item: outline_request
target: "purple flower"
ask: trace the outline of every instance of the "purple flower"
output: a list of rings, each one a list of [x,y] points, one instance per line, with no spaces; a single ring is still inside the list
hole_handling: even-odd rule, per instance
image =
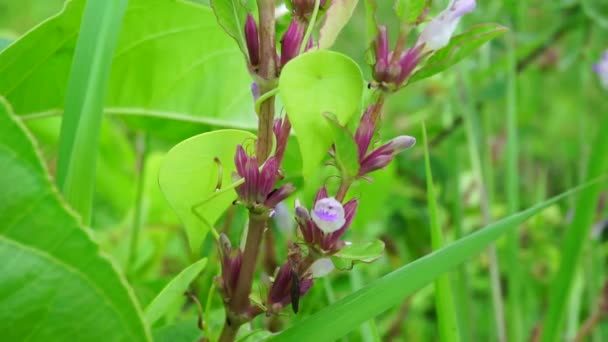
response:
[[[236,290],[238,278],[242,262],[242,251],[238,248],[232,248],[230,241],[225,234],[220,234],[220,240],[221,264],[222,268],[221,279],[221,286],[226,298],[231,298],[233,294]]]
[[[393,52],[389,51],[389,46],[388,33],[385,26],[378,27],[378,34],[374,42],[376,58],[373,72],[374,80],[384,85],[393,85],[398,86],[404,83],[418,64],[423,54],[423,49],[417,46],[406,50],[393,62]]]
[[[608,50],[606,50],[603,54],[598,63],[593,66],[593,71],[597,73],[600,79],[600,81],[602,85],[605,89],[608,89]]]
[[[370,152],[369,154],[359,154],[359,161],[360,165],[359,176],[361,177],[373,171],[386,167],[398,153],[415,145],[416,140],[413,137],[404,135],[393,139],[387,143]]]
[[[476,0],[452,0],[447,8],[425,26],[422,32],[418,38],[418,44],[423,45],[425,49],[436,51],[446,46],[449,42],[462,16],[474,10],[476,6]]]
[[[375,132],[375,124],[372,116],[376,109],[376,105],[371,105],[365,112],[362,117],[359,125],[355,134],[355,141],[358,147],[358,153],[360,161],[364,157],[368,149],[372,139]]]
[[[269,208],[273,208],[278,203],[288,197],[296,189],[290,184],[284,185],[278,189],[274,189],[279,167],[278,160],[274,157],[269,158],[264,164],[260,172],[256,157],[248,156],[242,145],[238,145],[235,157],[235,163],[238,176],[244,179],[244,183],[238,186],[236,190],[241,200],[251,206],[259,205],[263,205]]]
[[[281,56],[280,58],[281,66],[284,66],[288,61],[292,59],[299,54],[299,50],[305,33],[306,24],[294,18],[291,22],[281,41]]]
[[[259,65],[260,58],[259,45],[259,39],[257,25],[252,15],[248,14],[246,21],[244,30],[245,32],[245,38],[249,56],[249,61],[252,66],[255,67]]]
[[[296,202],[296,206],[295,210],[298,227],[306,243],[311,247],[319,249],[325,253],[333,254],[339,250],[344,246],[344,242],[340,240],[352,222],[358,205],[358,201],[353,199],[342,205],[333,198],[329,198],[325,186],[318,191],[314,204],[312,218],[307,210]],[[337,229],[333,230],[339,223],[342,223]],[[316,223],[321,221],[321,227]],[[339,203],[340,209],[335,208]],[[330,210],[329,206],[333,207]]]
[[[289,260],[285,264],[280,267],[269,291],[267,298],[267,302],[269,307],[272,312],[278,312],[292,301],[292,286],[299,285],[298,291],[300,296],[305,295],[312,286],[313,282],[312,278],[306,275],[304,276],[300,275],[294,270]],[[294,307],[294,312],[298,309]]]

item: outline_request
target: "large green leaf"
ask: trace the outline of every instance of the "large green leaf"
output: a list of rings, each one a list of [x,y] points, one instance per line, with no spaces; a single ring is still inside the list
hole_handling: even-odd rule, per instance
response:
[[[362,323],[394,306],[399,304],[409,295],[428,284],[447,271],[451,270],[464,261],[480,253],[503,234],[513,229],[531,217],[549,206],[584,187],[574,189],[489,225],[468,236],[448,245],[401,268],[377,280],[365,287],[325,308],[270,339],[274,341],[283,341],[312,340],[319,342],[336,340],[356,328]]]
[[[73,213],[60,198],[47,173],[29,137],[20,123],[12,117],[4,100],[0,100],[0,166],[3,170],[0,179],[0,258],[2,258],[0,290],[0,328],[3,338],[8,341],[143,341],[150,340],[150,335],[142,319],[141,311],[125,280],[99,251],[99,247],[93,242],[89,232],[80,223]]]
[[[325,19],[320,29],[319,36],[319,41],[318,43],[320,48],[330,48],[336,40],[339,34],[347,23],[348,23],[356,7],[358,0],[332,0],[328,9],[325,15]]]
[[[349,58],[341,54],[325,50],[321,50],[304,54],[289,62],[282,71],[279,83],[280,96],[298,138],[303,161],[303,173],[305,177],[310,175],[319,167],[322,160],[334,140],[332,128],[324,116],[325,112],[333,114],[341,125],[345,125],[360,108],[363,88],[363,78],[360,70],[356,63]]]
[[[252,150],[255,135],[249,132],[237,130],[217,130],[192,137],[178,144],[169,151],[162,164],[159,173],[159,184],[165,196],[184,224],[187,232],[191,248],[198,251],[207,233],[222,214],[232,203],[237,197],[232,184],[232,174],[235,170],[234,158],[237,144],[243,144],[247,150]]]
[[[147,323],[151,325],[164,315],[172,304],[185,294],[184,293],[197,276],[202,272],[207,263],[207,259],[204,258],[189,266],[181,272],[165,286],[162,290],[145,309],[145,318]]]
[[[474,52],[484,44],[494,38],[503,34],[508,30],[504,27],[496,24],[483,24],[472,27],[467,31],[452,38],[447,46],[435,52],[420,70],[419,70],[410,78],[409,82],[412,83],[432,76],[442,71],[455,64]]]
[[[201,123],[210,125],[249,128],[256,127],[250,88],[250,77],[246,69],[242,53],[217,23],[211,10],[203,6],[179,0],[130,0],[114,57],[106,102],[105,112],[130,118],[129,124],[149,129],[154,134],[175,134],[176,129],[192,135],[192,128],[167,124],[167,120]],[[84,0],[73,0],[68,2],[62,12],[36,28],[0,54],[0,95],[4,95],[13,105],[18,115],[62,114],[67,81],[83,11]]]

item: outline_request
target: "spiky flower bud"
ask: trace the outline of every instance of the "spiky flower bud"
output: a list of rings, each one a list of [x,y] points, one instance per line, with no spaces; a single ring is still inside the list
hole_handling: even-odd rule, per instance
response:
[[[251,66],[255,67],[259,65],[260,59],[260,53],[259,42],[258,29],[255,20],[251,14],[248,14],[246,21],[244,30],[245,32],[245,38]]]
[[[281,54],[280,61],[282,66],[286,65],[288,61],[292,59],[299,54],[299,50],[305,33],[306,24],[294,18],[291,22],[281,41]]]

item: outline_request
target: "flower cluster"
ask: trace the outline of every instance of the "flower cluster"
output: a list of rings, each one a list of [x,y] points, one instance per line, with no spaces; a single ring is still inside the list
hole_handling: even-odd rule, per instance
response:
[[[404,84],[417,66],[422,60],[433,52],[445,47],[449,42],[462,16],[472,11],[476,6],[476,0],[452,0],[446,9],[426,25],[413,46],[402,51],[390,51],[387,28],[384,26],[379,27],[377,36],[374,42],[375,54],[375,62],[373,70],[374,79],[382,89],[393,89]],[[422,15],[426,15],[425,11]]]

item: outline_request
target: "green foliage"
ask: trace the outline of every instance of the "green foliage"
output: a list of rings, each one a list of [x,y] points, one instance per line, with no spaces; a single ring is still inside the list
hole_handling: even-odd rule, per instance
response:
[[[135,299],[125,280],[106,257],[100,253],[89,232],[59,196],[48,175],[29,136],[20,122],[16,120],[5,101],[1,99],[0,112],[0,163],[4,172],[0,180],[0,222],[0,256],[3,262],[0,290],[0,327],[6,340],[21,340],[25,338],[36,341],[50,340],[57,341],[111,341],[150,340],[149,332],[143,322],[141,312]]]
[[[608,5],[605,1],[587,0],[582,0],[581,3],[586,14],[599,25],[605,28],[608,28]]]
[[[355,177],[358,173],[359,169],[358,153],[358,149],[353,136],[348,129],[337,122],[336,118],[326,113],[324,115],[330,124],[334,138],[335,158],[338,168],[343,176],[347,178]]]
[[[354,61],[344,55],[329,51],[320,50],[303,54],[288,63],[282,71],[279,83],[279,93],[297,136],[303,161],[303,173],[305,177],[310,175],[317,169],[335,138],[332,132],[332,128],[323,115],[327,113],[333,114],[341,125],[345,125],[360,108],[363,88],[363,79],[359,68]]]
[[[317,341],[334,341],[354,329],[360,324],[395,306],[408,296],[466,260],[482,251],[502,235],[518,226],[534,215],[558,201],[582,189],[579,187],[574,189],[482,228],[476,232],[410,263],[391,273],[373,282],[361,289],[323,309],[270,339],[270,341],[290,341],[302,339],[309,339]]]
[[[423,12],[425,8],[429,5],[430,0],[395,0],[395,12],[402,21],[406,23],[414,23],[420,16]]]
[[[114,56],[104,113],[123,116],[132,127],[145,129],[156,135],[175,137],[188,136],[200,131],[200,126],[193,129],[192,124],[244,128],[255,127],[250,90],[250,77],[243,62],[243,55],[218,24],[209,8],[183,1],[159,0],[130,0]],[[0,54],[0,91],[13,105],[17,114],[33,116],[63,113],[69,70],[73,57],[85,0],[69,1],[61,13],[45,22]],[[201,101],[203,91],[206,99]]]
[[[330,5],[326,12],[325,17],[320,29],[318,45],[321,49],[330,48],[334,43],[340,33],[351,17],[357,5],[358,0],[331,0]]]
[[[167,200],[183,222],[187,233],[191,249],[197,253],[201,246],[208,231],[214,228],[214,224],[223,213],[237,197],[234,188],[232,174],[236,169],[234,159],[237,145],[243,144],[247,151],[252,151],[255,135],[249,132],[236,130],[217,130],[192,137],[178,144],[167,153],[159,171],[159,184]]]
[[[445,70],[449,67],[455,64],[479,49],[485,43],[503,34],[508,30],[504,27],[496,24],[483,24],[472,27],[467,31],[453,37],[448,45],[434,53],[427,61],[422,68],[413,74],[409,81],[411,83],[427,78]]]
[[[334,255],[335,259],[336,258],[353,262],[360,262],[369,263],[374,261],[381,257],[383,253],[385,245],[381,240],[377,240],[372,242],[358,243],[351,243],[346,246]]]
[[[218,22],[222,27],[237,43],[242,52],[246,54],[246,43],[244,35],[244,25],[247,15],[247,9],[242,2],[242,0],[211,0],[210,4],[216,16]]]
[[[203,271],[207,263],[207,258],[198,261],[187,267],[174,278],[162,290],[145,309],[145,319],[149,326],[153,324],[165,314],[171,305],[184,295],[184,293],[197,276]]]
[[[98,149],[104,101],[113,54],[127,4],[127,0],[114,1],[96,0],[89,0],[85,8],[80,32],[70,72],[66,94],[65,108],[61,127],[58,163],[57,182],[66,200],[81,216],[85,224],[90,223],[96,170],[95,163]]]

